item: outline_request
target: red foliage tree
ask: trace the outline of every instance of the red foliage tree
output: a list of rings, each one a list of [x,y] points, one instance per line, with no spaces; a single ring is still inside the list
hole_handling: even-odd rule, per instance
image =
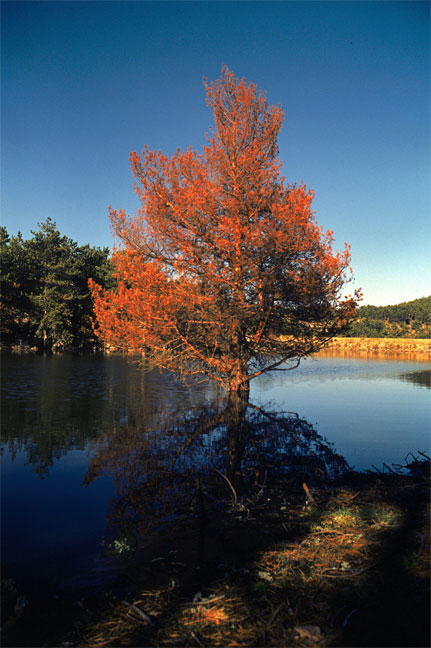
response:
[[[280,175],[277,138],[283,119],[283,109],[268,104],[263,94],[253,85],[237,79],[229,69],[223,68],[221,79],[209,84],[205,82],[207,102],[213,111],[215,123],[202,154],[177,151],[171,158],[145,147],[141,157],[134,151],[130,156],[132,171],[137,181],[136,190],[143,205],[136,217],[130,218],[122,211],[110,210],[111,223],[122,244],[113,257],[118,283],[116,290],[106,291],[92,283],[98,334],[109,344],[129,352],[145,353],[150,363],[187,375],[204,374],[223,384],[232,393],[247,392],[250,379],[290,361],[295,367],[301,358],[315,351],[344,328],[354,314],[359,293],[342,299],[340,292],[348,279],[350,257],[348,245],[339,254],[332,251],[332,233],[323,231],[317,224],[311,206],[313,193],[303,185],[288,185]]]

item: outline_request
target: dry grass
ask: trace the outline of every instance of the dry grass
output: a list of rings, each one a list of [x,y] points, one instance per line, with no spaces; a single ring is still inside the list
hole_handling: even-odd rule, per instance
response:
[[[257,626],[250,612],[249,607],[240,594],[235,588],[222,585],[206,598],[195,603],[185,605],[183,610],[164,627],[159,635],[160,645],[188,645],[223,646],[248,646],[253,644],[256,638]]]
[[[338,488],[331,495],[315,493],[317,505],[304,504],[291,507],[283,518],[301,532],[258,553],[251,562],[246,562],[240,578],[237,569],[226,573],[225,578],[193,598],[179,586],[141,591],[130,603],[114,602],[102,618],[92,619],[81,645],[96,648],[111,646],[323,646],[339,645],[345,629],[358,610],[366,609],[381,591],[389,591],[386,581],[393,576],[381,564],[390,543],[404,529],[406,508],[396,500],[415,497],[411,481],[401,479],[392,481],[386,489],[379,483],[365,489]],[[414,583],[423,583],[429,573],[429,519],[422,516],[421,526],[411,527],[394,548],[402,552],[403,560]],[[386,496],[393,491],[395,482],[399,491],[395,498]],[[418,590],[418,598],[426,596],[423,590]],[[404,538],[409,538],[408,547]],[[150,622],[144,619],[149,614]]]
[[[361,355],[365,357],[371,356],[377,358],[383,358],[389,356],[400,357],[404,356],[426,360],[431,357],[431,339],[411,338],[371,338],[359,337],[355,338],[343,337],[335,337],[320,351],[318,355],[333,355],[334,351],[344,354]]]

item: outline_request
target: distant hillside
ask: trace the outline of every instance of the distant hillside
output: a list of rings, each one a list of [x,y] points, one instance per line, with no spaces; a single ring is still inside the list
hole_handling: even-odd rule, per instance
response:
[[[360,306],[357,311],[358,318],[351,325],[344,335],[348,337],[389,337],[422,338],[431,338],[431,295],[395,305],[381,306]]]

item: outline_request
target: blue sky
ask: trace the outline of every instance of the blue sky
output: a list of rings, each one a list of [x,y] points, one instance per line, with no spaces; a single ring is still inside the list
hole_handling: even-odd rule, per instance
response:
[[[426,2],[23,2],[2,2],[2,222],[11,234],[21,230],[25,238],[48,216],[55,220],[61,232],[82,244],[112,246],[107,205],[134,213],[138,207],[128,160],[130,150],[142,151],[144,144],[172,155],[176,147],[201,150],[213,116],[206,105],[202,78],[218,79],[223,64],[266,91],[269,102],[282,105],[287,116],[278,141],[284,174],[289,182],[303,181],[316,192],[314,205],[320,225],[334,230],[337,248],[350,243],[356,284],[364,289],[364,303],[390,304],[431,294],[430,225],[430,4]]]

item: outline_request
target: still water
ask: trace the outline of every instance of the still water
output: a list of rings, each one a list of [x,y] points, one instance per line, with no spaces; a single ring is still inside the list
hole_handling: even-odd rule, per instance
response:
[[[306,465],[304,457],[312,455],[326,476],[335,476],[349,466],[362,470],[385,464],[403,464],[408,453],[430,452],[430,363],[410,360],[366,359],[326,356],[306,360],[294,371],[261,377],[252,383],[250,401],[254,404],[247,425],[250,442],[232,441],[232,432],[220,413],[222,397],[213,387],[201,384],[189,389],[164,372],[147,373],[123,357],[95,355],[23,356],[4,354],[2,361],[2,566],[28,596],[41,591],[68,593],[74,597],[110,580],[114,568],[102,547],[126,536],[129,544],[152,532],[155,519],[162,523],[192,508],[192,499],[188,500],[187,486],[196,481],[192,474],[232,468],[232,454],[241,454],[241,471],[253,471],[264,455],[268,470]]]

